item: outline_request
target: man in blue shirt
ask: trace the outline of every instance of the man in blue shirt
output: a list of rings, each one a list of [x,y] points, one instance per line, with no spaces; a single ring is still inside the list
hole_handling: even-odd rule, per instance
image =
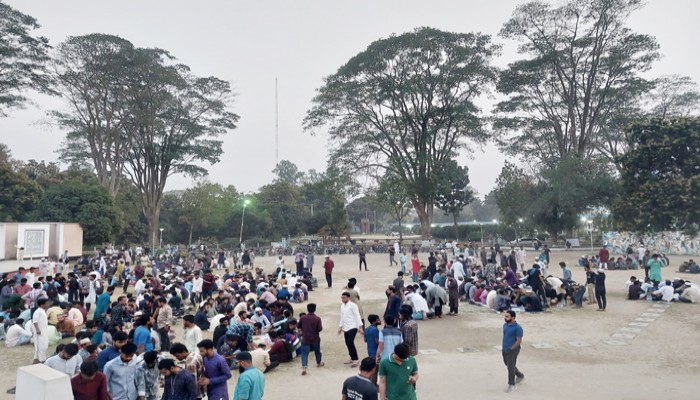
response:
[[[396,290],[395,286],[389,286],[385,292],[388,298],[387,303],[385,310],[384,317],[391,316],[395,319],[397,319],[399,315],[399,311],[401,306],[402,300]]]
[[[133,400],[137,398],[138,394],[135,378],[137,365],[134,355],[136,351],[136,344],[128,343],[120,348],[120,357],[114,359],[105,365],[104,372],[107,382],[108,390],[112,400]]]
[[[120,355],[120,348],[127,343],[128,339],[128,335],[125,333],[120,331],[113,334],[113,345],[100,352],[97,358],[98,371],[102,372],[104,371],[104,367],[106,363],[116,358]]]
[[[150,330],[150,317],[144,315],[137,320],[135,324],[137,327],[134,333],[133,343],[137,346],[138,352],[140,354],[153,350],[154,346],[152,340]]]
[[[517,389],[516,384],[521,382],[524,378],[524,374],[518,370],[516,364],[518,355],[520,351],[523,334],[523,329],[516,321],[516,313],[510,309],[504,312],[504,318],[505,322],[503,326],[502,356],[508,371],[508,386],[507,393],[511,393]]]
[[[248,351],[237,354],[236,358],[240,375],[236,385],[233,400],[261,400],[264,394],[265,379],[263,373],[253,366],[252,361],[252,356]]]
[[[378,315],[374,314],[368,315],[369,326],[365,331],[365,335],[364,335],[367,346],[368,356],[374,360],[376,358],[379,342],[379,331],[378,326],[381,325],[381,321]]]

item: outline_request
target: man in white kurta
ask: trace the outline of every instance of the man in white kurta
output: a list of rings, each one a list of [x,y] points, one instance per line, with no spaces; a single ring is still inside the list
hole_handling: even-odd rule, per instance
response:
[[[52,304],[51,300],[45,298],[41,298],[37,300],[38,307],[32,317],[32,322],[34,337],[34,346],[35,350],[34,355],[34,363],[44,362],[47,358],[47,353],[49,345],[48,319],[46,311]]]

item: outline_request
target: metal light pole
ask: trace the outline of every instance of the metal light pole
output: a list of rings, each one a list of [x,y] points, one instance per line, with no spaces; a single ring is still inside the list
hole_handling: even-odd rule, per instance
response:
[[[592,223],[593,221],[589,219],[590,220],[587,220],[589,232],[590,234],[590,244],[591,254],[593,254],[593,233],[592,235],[593,230]]]
[[[241,247],[242,249],[242,239],[244,223],[245,213],[246,208],[250,201],[247,199],[245,199],[243,205],[242,219],[241,222],[239,237],[239,244]]]
[[[163,247],[163,234],[164,228],[159,228],[160,234],[160,246],[162,250]]]
[[[516,224],[514,228],[515,234],[515,240],[516,244],[519,244],[519,238],[517,233],[517,229],[518,225]],[[522,224],[523,222],[523,218],[519,218],[518,221],[519,224]]]
[[[483,247],[484,244],[484,238],[483,227],[483,223],[478,223],[480,224],[481,236],[481,243]]]

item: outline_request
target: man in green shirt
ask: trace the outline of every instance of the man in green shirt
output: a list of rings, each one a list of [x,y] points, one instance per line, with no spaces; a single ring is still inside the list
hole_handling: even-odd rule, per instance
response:
[[[394,352],[390,357],[385,359],[380,362],[378,375],[380,380],[379,384],[380,400],[416,400],[415,385],[419,377],[416,360],[410,354],[410,347],[404,343],[400,343],[394,347]]]
[[[252,356],[248,351],[237,353],[236,358],[240,374],[239,378],[236,385],[233,400],[261,400],[263,396],[264,392],[265,379],[263,373],[258,370],[252,363]]]
[[[653,281],[662,282],[661,272],[661,268],[664,266],[663,262],[659,258],[659,254],[653,254],[652,259],[648,261],[647,265],[650,269],[649,278]]]

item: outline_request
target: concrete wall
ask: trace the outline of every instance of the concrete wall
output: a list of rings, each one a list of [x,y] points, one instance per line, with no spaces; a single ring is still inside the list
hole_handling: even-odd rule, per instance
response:
[[[79,224],[75,223],[67,223],[63,225],[63,248],[59,250],[57,254],[62,254],[64,250],[68,250],[69,257],[77,257],[83,254],[82,247],[83,249],[83,231]]]
[[[82,255],[83,237],[83,231],[79,224],[75,223],[5,223],[0,225],[0,241],[4,246],[0,245],[0,259],[16,259],[17,255],[17,251],[15,247],[21,239],[24,240],[24,235],[27,230],[35,230],[44,232],[44,245],[41,252],[32,254],[28,251],[25,252],[25,259],[32,257],[35,259],[48,256],[55,257],[59,256],[67,249],[70,257],[76,257]]]
[[[623,254],[629,245],[634,249],[639,247],[640,243],[644,244],[645,248],[649,250],[653,253],[672,255],[700,255],[700,237],[695,237],[687,235],[681,232],[661,232],[654,234],[639,234],[628,232],[603,232],[603,239],[604,244],[612,254]]]

